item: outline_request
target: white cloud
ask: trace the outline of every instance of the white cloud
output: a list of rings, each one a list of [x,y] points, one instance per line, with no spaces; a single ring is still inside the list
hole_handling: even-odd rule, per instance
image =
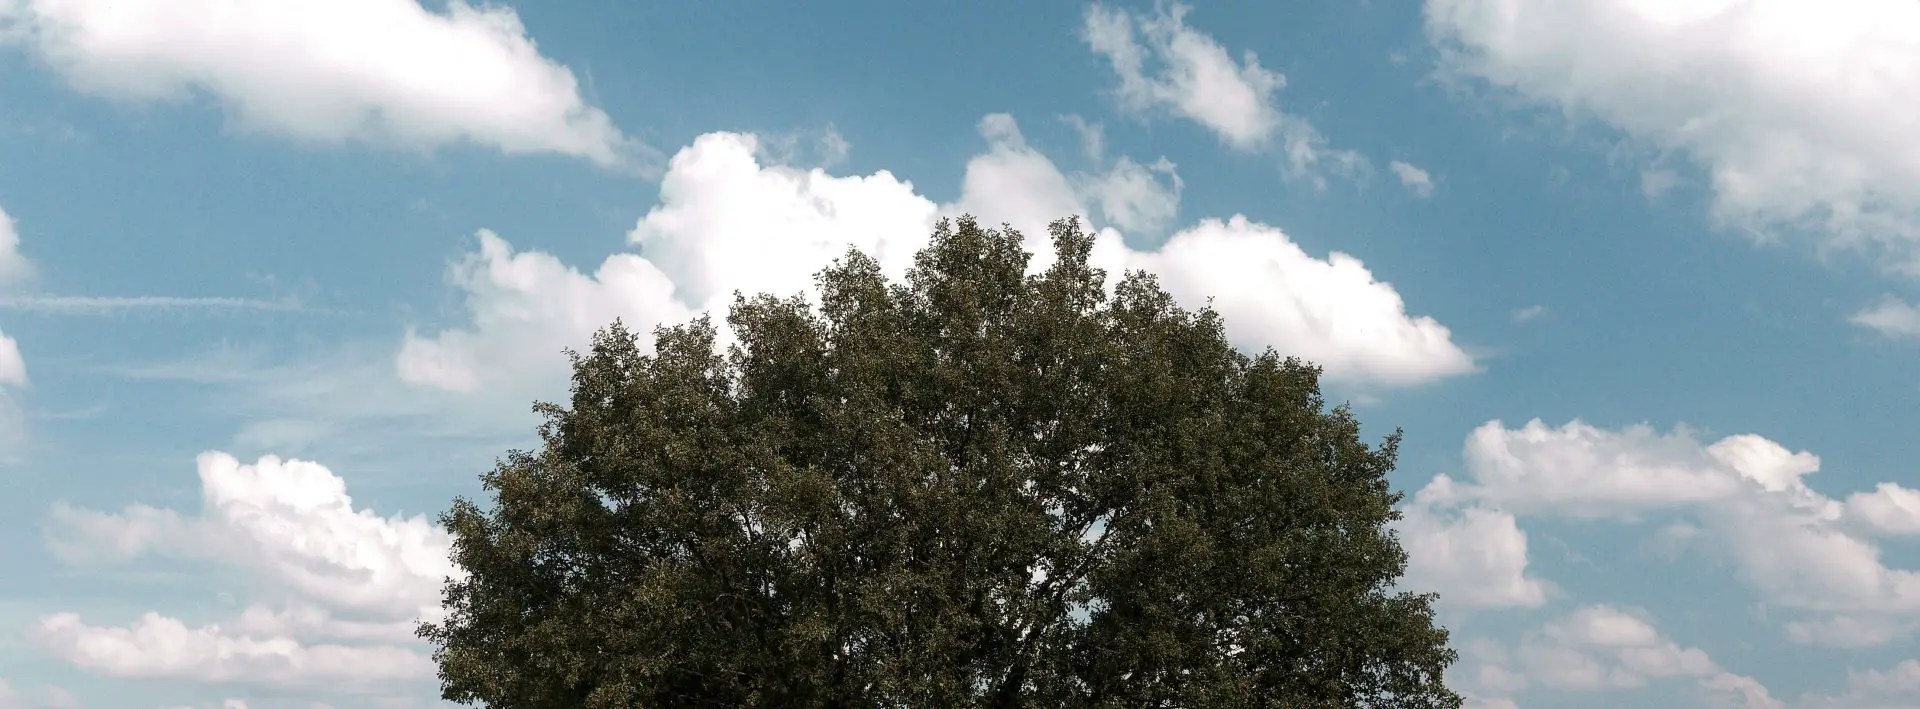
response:
[[[126,296],[73,296],[23,295],[19,296],[0,296],[0,309],[67,315],[107,315],[135,311],[238,310],[269,311],[293,311],[302,308],[296,300],[266,300],[226,297]]]
[[[1684,647],[1663,636],[1642,614],[1606,605],[1586,605],[1530,634],[1514,654],[1528,678],[1542,686],[1573,691],[1589,691],[1637,688],[1659,680],[1694,679],[1700,692],[1721,705],[1754,709],[1779,709],[1785,705],[1774,698],[1753,678],[1728,672],[1698,648]]]
[[[1391,161],[1388,168],[1397,176],[1403,187],[1416,196],[1423,198],[1431,197],[1434,185],[1430,175],[1427,171],[1409,163],[1401,161]]]
[[[1662,435],[1641,424],[1612,432],[1575,421],[1555,429],[1535,420],[1516,430],[1491,421],[1470,434],[1464,453],[1468,476],[1457,485],[1442,476],[1431,504],[1476,505],[1526,516],[1583,518],[1635,522],[1653,513],[1692,516],[1698,529],[1688,547],[1727,556],[1737,574],[1773,606],[1801,614],[1787,619],[1787,635],[1801,641],[1832,645],[1867,645],[1888,642],[1920,628],[1920,573],[1887,566],[1877,545],[1855,533],[1904,534],[1914,525],[1905,506],[1913,502],[1911,491],[1884,487],[1841,503],[1808,488],[1805,477],[1819,470],[1819,458],[1752,434],[1731,435],[1705,445],[1684,429]]]
[[[148,612],[128,627],[98,627],[85,624],[76,614],[62,613],[43,618],[33,632],[44,649],[81,669],[112,677],[181,679],[209,683],[247,683],[297,687],[353,687],[432,677],[434,669],[431,659],[419,651],[391,646],[354,646],[334,644],[305,644],[285,636],[258,637],[232,632],[217,625],[190,627],[180,621]]]
[[[823,130],[757,134],[756,155],[762,162],[797,167],[809,167],[830,168],[844,162],[851,154],[851,144],[830,124]]]
[[[1739,492],[1740,474],[1716,461],[1685,431],[1662,436],[1643,424],[1613,433],[1576,420],[1556,429],[1535,418],[1518,429],[1507,429],[1500,421],[1490,421],[1470,433],[1463,455],[1472,477],[1466,486],[1468,495],[1523,513],[1553,512],[1592,517],[1630,514],[1647,510],[1724,499]]]
[[[1502,698],[1486,698],[1475,696],[1464,696],[1463,709],[1518,709],[1518,705],[1510,699]]]
[[[1920,660],[1906,660],[1886,670],[1849,671],[1848,689],[1844,694],[1833,696],[1809,697],[1797,705],[1804,709],[1907,709],[1913,705],[1913,697],[1920,696]]]
[[[1254,52],[1247,51],[1237,60],[1211,36],[1187,26],[1184,18],[1192,8],[1177,4],[1158,4],[1150,16],[1091,4],[1084,15],[1081,37],[1095,53],[1105,58],[1120,81],[1115,94],[1123,107],[1139,115],[1166,113],[1191,120],[1214,132],[1226,146],[1242,151],[1277,150],[1286,162],[1290,175],[1305,175],[1319,167],[1350,177],[1368,169],[1365,158],[1356,153],[1330,149],[1324,136],[1305,119],[1280,110],[1274,94],[1286,84],[1283,74],[1263,68]],[[1315,175],[1316,184],[1324,186],[1324,178]]]
[[[1264,147],[1284,121],[1272,95],[1286,83],[1283,75],[1263,68],[1250,50],[1238,61],[1208,35],[1187,27],[1184,19],[1190,8],[1182,5],[1160,6],[1152,16],[1136,15],[1123,10],[1105,8],[1096,4],[1089,7],[1084,17],[1083,38],[1095,52],[1106,58],[1119,78],[1118,98],[1135,111],[1168,110],[1212,129],[1228,144],[1241,150]],[[1149,62],[1163,66],[1149,74]]]
[[[1090,122],[1077,115],[1061,115],[1061,120],[1074,128],[1080,137],[1083,156],[1089,161],[1097,164],[1104,161],[1105,151],[1105,138],[1103,126],[1096,122]]]
[[[1104,171],[1063,174],[1047,156],[1028,145],[1012,115],[992,113],[982,118],[978,128],[989,149],[967,161],[960,200],[942,206],[941,215],[954,217],[970,212],[987,224],[1010,223],[1027,237],[1027,248],[1036,254],[1035,268],[1044,268],[1053,250],[1045,229],[1052,221],[1069,215],[1093,217],[1087,205],[1095,205],[1104,224],[1126,231],[1157,233],[1170,224],[1177,215],[1184,184],[1172,162],[1163,157],[1144,166],[1123,155]]]
[[[990,226],[1005,222],[1024,233],[1035,271],[1045,267],[1053,254],[1045,225],[1099,202],[1107,221],[1137,224],[1166,220],[1177,197],[1177,176],[1158,193],[1135,178],[1153,169],[1122,159],[1104,176],[1068,176],[1026,143],[1012,117],[993,113],[979,123],[989,149],[967,162],[960,199],[940,205],[885,171],[862,177],[761,164],[751,134],[705,134],[674,156],[661,183],[660,201],[627,236],[640,253],[611,255],[593,275],[584,274],[541,252],[515,252],[500,238],[483,232],[480,250],[454,266],[452,281],[466,296],[469,323],[430,334],[409,331],[396,364],[403,379],[416,385],[481,393],[538,381],[548,395],[566,374],[560,347],[582,347],[593,330],[619,317],[639,333],[706,311],[722,316],[734,293],[811,294],[813,274],[853,247],[875,257],[892,278],[903,275],[939,217],[971,213]],[[1213,295],[1237,344],[1254,348],[1270,345],[1321,363],[1331,379],[1383,386],[1413,385],[1474,370],[1473,360],[1452,343],[1449,330],[1429,317],[1409,317],[1398,294],[1351,256],[1335,253],[1323,260],[1307,255],[1278,229],[1239,218],[1205,221],[1175,234],[1157,251],[1133,251],[1114,228],[1099,231],[1093,259],[1116,279],[1125,268],[1152,270],[1182,303],[1197,308]]]
[[[1549,313],[1549,309],[1545,306],[1537,304],[1517,309],[1512,313],[1512,317],[1515,322],[1522,323],[1528,322],[1544,316]]]
[[[1854,324],[1873,329],[1888,337],[1901,338],[1920,338],[1920,307],[1887,295],[1879,304],[1854,314],[1848,319]]]
[[[43,531],[49,551],[66,563],[80,565],[126,562],[156,551],[196,556],[218,556],[230,538],[222,534],[217,523],[183,517],[174,511],[138,504],[129,506],[119,513],[106,513],[74,507],[64,502],[56,502],[50,511]]]
[[[1846,506],[1848,514],[1877,532],[1890,535],[1920,535],[1920,491],[1904,487],[1896,483],[1882,482],[1871,492],[1857,492],[1847,497]]]
[[[1649,199],[1654,199],[1678,186],[1682,178],[1676,171],[1664,169],[1648,169],[1641,172],[1641,189],[1643,196]]]
[[[1798,643],[1838,648],[1857,648],[1874,647],[1889,644],[1913,633],[1920,620],[1885,614],[1863,613],[1844,613],[1808,619],[1791,621],[1786,624],[1787,636]]]
[[[28,383],[26,365],[15,340],[0,332],[0,386],[24,386]]]
[[[1468,609],[1541,606],[1546,601],[1547,584],[1527,574],[1528,556],[1527,535],[1518,528],[1513,514],[1476,505],[1456,507],[1449,504],[1454,496],[1451,479],[1441,474],[1414,496],[1411,502],[1402,508],[1403,518],[1396,526],[1410,560],[1401,584],[1421,592],[1439,592],[1442,606]]]
[[[0,463],[8,460],[19,447],[19,442],[25,434],[25,416],[18,403],[14,399],[10,389],[17,389],[28,384],[27,368],[16,341],[0,331],[0,445]]]
[[[607,114],[583,101],[573,72],[541,54],[512,9],[453,0],[441,11],[427,9],[416,0],[9,0],[0,3],[0,39],[30,49],[78,90],[111,98],[138,101],[179,100],[197,90],[221,100],[240,127],[329,144],[354,139],[422,148],[468,141],[512,153],[555,153],[585,157],[606,165],[621,164],[645,151],[622,135]]]
[[[1920,93],[1920,4],[1904,0],[1861,0],[1839,4],[1781,0],[1705,0],[1690,3],[1653,0],[1575,0],[1547,3],[1524,0],[1426,0],[1426,26],[1450,73],[1477,78],[1529,101],[1612,125],[1640,147],[1688,160],[1704,172],[1714,192],[1712,213],[1725,225],[1767,233],[1812,229],[1834,244],[1874,242],[1887,248],[1895,266],[1913,270],[1920,245],[1920,114],[1911,110],[1911,97]]]
[[[25,431],[25,416],[11,391],[28,385],[28,371],[17,341],[0,330],[0,463],[6,462],[17,456]],[[0,209],[0,294],[32,279],[35,268],[18,250],[20,241],[14,218]]]
[[[25,429],[25,416],[9,390],[28,386],[27,365],[16,340],[0,330],[0,462],[10,459],[16,454]],[[0,292],[30,280],[34,274],[34,267],[18,250],[20,240],[12,217],[0,209]]]
[[[403,381],[463,392],[521,382],[551,385],[561,376],[554,368],[563,361],[561,347],[585,345],[586,335],[620,317],[648,337],[652,323],[684,321],[693,312],[675,298],[675,285],[648,260],[627,253],[610,256],[593,275],[582,274],[544,252],[517,252],[491,231],[478,233],[479,249],[451,267],[448,279],[464,293],[473,328],[442,331],[429,338],[409,329],[397,359],[398,374]]]
[[[1324,261],[1308,254],[1276,228],[1235,216],[1229,220],[1208,219],[1176,234],[1157,251],[1126,253],[1127,266],[1159,273],[1164,288],[1191,308],[1203,304],[1208,296],[1229,325],[1228,335],[1241,347],[1256,348],[1272,345],[1282,353],[1301,356],[1324,367],[1331,380],[1390,386],[1408,386],[1475,371],[1473,360],[1452,342],[1450,330],[1428,316],[1409,316],[1401,297],[1390,284],[1377,280],[1359,259],[1334,251]]]
[[[1141,165],[1123,156],[1106,172],[1076,180],[1078,190],[1097,206],[1105,222],[1123,231],[1141,233],[1158,233],[1177,217],[1180,195],[1184,185],[1173,163],[1163,157],[1151,164]],[[1165,175],[1170,184],[1164,184],[1156,175]]]
[[[19,250],[20,240],[15,219],[4,211],[0,209],[0,289],[17,285],[31,278],[35,270],[32,264]]]
[[[152,612],[125,627],[89,625],[76,614],[60,613],[42,617],[34,636],[45,649],[80,668],[118,677],[162,677],[211,682],[254,682],[303,686],[346,682],[368,684],[432,676],[431,661],[410,646],[413,621],[440,617],[440,592],[445,579],[460,575],[450,558],[450,534],[420,516],[383,518],[354,506],[341,479],[317,463],[266,456],[249,466],[224,453],[208,452],[197,459],[205,511],[196,518],[137,504],[116,515],[56,506],[45,531],[56,555],[72,564],[123,561],[146,556],[225,563],[251,572],[284,595],[277,608],[255,602],[231,622],[195,626]]]
[[[64,689],[53,685],[41,685],[36,692],[24,693],[15,689],[4,679],[0,679],[0,709],[67,709],[79,705],[71,693]]]
[[[1492,639],[1483,637],[1462,637],[1455,635],[1449,645],[1461,654],[1459,661],[1449,667],[1445,674],[1446,685],[1463,696],[1465,709],[1516,709],[1517,705],[1510,696],[1528,687],[1528,679],[1516,669],[1508,646]]]

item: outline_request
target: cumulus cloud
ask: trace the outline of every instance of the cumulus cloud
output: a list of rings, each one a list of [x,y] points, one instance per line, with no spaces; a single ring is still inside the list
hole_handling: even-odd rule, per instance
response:
[[[591,276],[539,251],[516,252],[497,236],[483,232],[479,251],[454,265],[451,281],[465,295],[468,323],[434,332],[409,331],[396,362],[401,377],[412,384],[456,391],[488,392],[539,380],[557,386],[566,372],[560,346],[582,347],[593,330],[619,316],[640,333],[705,312],[723,314],[734,292],[812,293],[812,275],[853,247],[875,257],[891,277],[902,276],[940,217],[971,213],[987,224],[1006,223],[1023,232],[1037,271],[1052,258],[1045,225],[1100,203],[1101,222],[1138,224],[1166,219],[1177,197],[1178,177],[1154,189],[1135,179],[1152,168],[1121,159],[1103,176],[1067,175],[1025,141],[1012,117],[993,113],[979,123],[988,150],[967,161],[959,199],[938,204],[888,172],[845,176],[761,163],[755,136],[730,133],[705,134],[673,157],[661,182],[659,201],[627,236],[639,253],[610,255]],[[1115,279],[1127,268],[1158,272],[1165,287],[1189,308],[1212,303],[1226,316],[1235,343],[1251,348],[1272,346],[1323,364],[1331,379],[1378,386],[1407,386],[1473,371],[1476,364],[1452,340],[1449,330],[1430,317],[1409,315],[1398,293],[1351,256],[1335,252],[1323,260],[1307,254],[1277,228],[1238,218],[1204,221],[1174,234],[1156,251],[1133,250],[1114,227],[1099,229],[1093,259]]]
[[[1896,483],[1882,482],[1871,492],[1856,492],[1846,499],[1846,511],[1854,518],[1878,533],[1889,535],[1920,535],[1920,491],[1904,487]]]
[[[1409,163],[1401,161],[1391,161],[1388,168],[1396,175],[1403,187],[1416,196],[1423,198],[1431,197],[1434,186],[1431,176],[1427,171]]]
[[[1545,3],[1522,0],[1426,0],[1426,27],[1449,74],[1475,78],[1529,102],[1598,121],[1618,130],[1636,145],[1690,162],[1703,172],[1713,192],[1712,214],[1725,225],[1763,233],[1815,231],[1829,244],[1875,243],[1886,248],[1894,266],[1911,271],[1920,263],[1920,115],[1910,109],[1911,97],[1920,93],[1920,4],[1901,0],[1866,0],[1837,4],[1811,4],[1795,0],[1709,0],[1697,3],[1644,0],[1579,0]]]
[[[1114,94],[1124,108],[1139,115],[1171,115],[1191,120],[1214,132],[1228,147],[1245,152],[1276,150],[1292,175],[1304,175],[1322,169],[1350,177],[1367,169],[1367,161],[1357,153],[1329,148],[1325,137],[1305,119],[1281,110],[1274,95],[1286,84],[1283,74],[1262,67],[1256,54],[1248,50],[1237,59],[1210,36],[1185,24],[1191,8],[1177,4],[1157,4],[1153,14],[1137,13],[1091,4],[1084,15],[1081,36],[1094,53],[1106,59],[1119,82]],[[1324,178],[1314,175],[1318,184],[1324,185]]]
[[[1787,635],[1800,641],[1830,645],[1872,645],[1896,639],[1920,626],[1920,572],[1890,567],[1870,535],[1911,534],[1918,526],[1912,517],[1915,493],[1891,484],[1840,502],[1811,489],[1804,479],[1820,470],[1820,458],[1753,434],[1731,435],[1706,444],[1685,428],[1662,434],[1642,425],[1607,431],[1576,420],[1555,429],[1535,419],[1515,430],[1493,420],[1470,434],[1463,454],[1467,474],[1458,484],[1442,475],[1422,496],[1426,505],[1475,506],[1534,517],[1573,517],[1631,523],[1655,514],[1683,516],[1703,549],[1726,556],[1737,574],[1771,605],[1801,614],[1787,622]]]
[[[1511,513],[1478,505],[1456,506],[1452,480],[1441,474],[1418,493],[1402,510],[1403,516],[1396,526],[1410,560],[1402,584],[1421,592],[1438,592],[1442,606],[1461,609],[1535,607],[1545,604],[1548,584],[1528,574],[1528,540]]]
[[[1754,709],[1779,709],[1785,706],[1753,678],[1725,671],[1699,648],[1681,646],[1661,634],[1643,614],[1607,605],[1584,606],[1528,635],[1515,654],[1527,678],[1543,687],[1579,691],[1636,688],[1657,680],[1693,679],[1700,691],[1722,701],[1722,705]]]
[[[1026,249],[1035,253],[1034,269],[1042,269],[1050,262],[1052,246],[1046,235],[1047,224],[1068,214],[1099,218],[1095,222],[1124,231],[1155,233],[1168,226],[1177,215],[1184,184],[1172,162],[1163,157],[1144,165],[1122,155],[1110,167],[1092,172],[1062,173],[1048,156],[1028,145],[1015,119],[1009,114],[988,114],[977,126],[989,149],[969,159],[964,172],[960,199],[941,206],[940,215],[952,217],[971,213],[987,224],[1008,223],[1027,236]],[[1097,215],[1088,206],[1098,207]]]
[[[1213,297],[1213,305],[1229,322],[1229,336],[1244,347],[1272,346],[1323,365],[1331,379],[1394,386],[1408,386],[1475,371],[1473,360],[1452,342],[1450,330],[1429,316],[1408,316],[1404,302],[1392,285],[1377,279],[1358,258],[1336,251],[1323,260],[1308,254],[1276,228],[1236,216],[1229,220],[1208,219],[1177,234],[1157,251],[1126,253],[1128,266],[1158,273],[1165,288],[1192,308]]]
[[[582,100],[577,80],[568,68],[542,55],[511,8],[453,0],[437,11],[412,0],[8,0],[0,3],[0,40],[31,51],[81,92],[130,101],[179,100],[199,91],[224,103],[238,127],[323,143],[360,140],[422,148],[465,141],[512,153],[554,153],[584,157],[605,165],[627,164],[645,149],[622,135],[607,114]]]
[[[1692,680],[1692,690],[1705,705],[1741,709],[1784,709],[1756,679],[1724,670],[1701,649],[1679,645],[1658,631],[1644,612],[1607,605],[1587,605],[1526,632],[1513,646],[1488,639],[1467,640],[1462,647],[1463,664],[1450,674],[1449,681],[1470,696],[1468,707],[1518,707],[1512,696],[1530,689],[1580,692],[1628,690],[1676,680]]]
[[[354,506],[342,480],[320,464],[268,456],[246,465],[226,453],[208,452],[197,459],[205,509],[197,518],[139,505],[114,515],[58,506],[48,520],[46,534],[57,557],[78,564],[124,561],[142,557],[220,563],[246,570],[282,594],[279,604],[254,603],[232,621],[195,626],[152,612],[125,626],[93,626],[72,612],[43,616],[33,633],[43,648],[77,667],[110,676],[311,686],[352,682],[356,686],[431,676],[432,662],[410,644],[413,621],[438,619],[441,584],[460,573],[450,560],[450,534],[420,516],[383,518]]]
[[[1849,320],[1854,324],[1875,330],[1888,337],[1897,338],[1920,338],[1920,307],[1888,295],[1879,304],[1851,315]]]
[[[654,264],[636,255],[620,254],[609,257],[594,274],[584,274],[541,252],[517,252],[500,236],[485,230],[478,233],[478,249],[451,266],[448,280],[462,291],[474,325],[471,329],[445,330],[428,337],[409,329],[397,359],[398,372],[403,381],[463,392],[519,380],[512,375],[551,374],[562,344],[584,345],[584,335],[621,317],[638,326],[643,336],[651,332],[645,324],[681,321],[693,312],[676,297],[674,285]]]
[[[1535,418],[1518,429],[1508,429],[1498,420],[1481,425],[1469,435],[1463,456],[1471,475],[1465,494],[1523,513],[1561,513],[1589,517],[1627,515],[1648,510],[1723,499],[1739,491],[1740,473],[1718,463],[1696,440],[1684,431],[1661,435],[1643,424],[1609,432],[1577,420],[1556,429]]]

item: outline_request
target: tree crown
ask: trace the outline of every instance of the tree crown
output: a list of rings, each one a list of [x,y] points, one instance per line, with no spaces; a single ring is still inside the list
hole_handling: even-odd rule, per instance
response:
[[[1406,557],[1389,525],[1400,497],[1387,483],[1399,433],[1370,448],[1346,407],[1326,409],[1316,367],[1269,350],[1249,357],[1228,343],[1216,312],[1181,310],[1148,273],[1127,273],[1108,296],[1105,273],[1087,263],[1094,239],[1069,218],[1051,226],[1056,262],[1033,276],[1018,232],[942,220],[903,283],[889,283],[874,259],[854,251],[818,275],[819,308],[798,297],[738,296],[727,317],[738,342],[720,355],[710,319],[657,330],[651,354],[618,322],[575,358],[570,406],[542,404],[541,449],[510,452],[483,480],[495,503],[488,510],[461,498],[444,517],[467,577],[446,586],[447,620],[421,628],[435,646],[446,698],[498,707],[817,706],[1460,707],[1440,677],[1455,658],[1425,596],[1395,591]]]

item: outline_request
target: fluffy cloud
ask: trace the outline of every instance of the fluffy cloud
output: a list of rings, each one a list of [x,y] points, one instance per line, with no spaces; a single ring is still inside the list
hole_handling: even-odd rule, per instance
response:
[[[1607,605],[1584,606],[1528,635],[1515,654],[1528,680],[1550,688],[1578,691],[1635,688],[1656,680],[1693,678],[1702,692],[1721,701],[1721,705],[1755,709],[1779,709],[1785,705],[1770,696],[1766,689],[1751,677],[1734,674],[1719,667],[1702,649],[1681,646],[1664,636],[1642,615]]]
[[[1704,0],[1692,3],[1649,0],[1426,0],[1426,26],[1448,72],[1477,78],[1530,102],[1604,122],[1644,148],[1689,160],[1705,174],[1714,192],[1713,213],[1725,225],[1762,232],[1811,230],[1838,244],[1879,243],[1902,269],[1920,267],[1920,117],[1910,108],[1911,97],[1920,93],[1920,5],[1906,0],[1865,0],[1836,4],[1812,4],[1796,0]]]
[[[1210,219],[1179,233],[1157,251],[1126,253],[1126,266],[1158,273],[1165,288],[1191,308],[1203,304],[1208,296],[1229,323],[1229,336],[1245,348],[1272,345],[1284,353],[1300,355],[1323,366],[1331,379],[1394,386],[1408,386],[1474,371],[1474,361],[1451,341],[1450,330],[1428,316],[1410,317],[1400,296],[1390,284],[1377,280],[1359,259],[1338,251],[1321,260],[1308,254],[1277,229],[1236,216],[1226,221]]]
[[[1889,484],[1838,502],[1807,487],[1805,477],[1819,471],[1819,458],[1752,434],[1730,435],[1707,445],[1683,428],[1663,435],[1643,425],[1608,431],[1577,421],[1553,429],[1536,419],[1515,430],[1491,421],[1472,432],[1463,451],[1468,475],[1457,484],[1443,475],[1414,501],[1411,520],[1428,513],[1420,505],[1459,511],[1477,507],[1525,516],[1565,516],[1633,522],[1653,514],[1686,516],[1704,549],[1730,558],[1737,574],[1774,606],[1802,614],[1787,623],[1787,635],[1803,642],[1854,646],[1884,643],[1920,628],[1920,572],[1889,567],[1868,534],[1912,534],[1920,525],[1914,518],[1915,492]],[[1503,569],[1519,569],[1509,560]]]
[[[583,345],[584,335],[621,317],[647,335],[650,323],[683,321],[692,311],[676,299],[675,286],[654,264],[633,254],[611,255],[593,275],[584,274],[539,251],[518,253],[500,237],[485,229],[478,234],[479,249],[451,267],[448,280],[463,291],[474,326],[470,329],[442,331],[429,338],[409,330],[397,359],[398,375],[407,382],[463,392],[519,380],[511,374],[530,374],[552,369],[563,344]]]
[[[1096,53],[1106,58],[1119,78],[1118,98],[1134,111],[1167,110],[1214,130],[1229,145],[1242,149],[1262,148],[1282,126],[1284,114],[1277,108],[1273,94],[1286,83],[1283,75],[1261,67],[1256,55],[1249,51],[1238,61],[1209,36],[1186,26],[1184,17],[1191,9],[1183,5],[1161,6],[1151,17],[1094,5],[1089,7],[1084,17],[1083,38]],[[1149,59],[1160,65],[1157,72],[1148,74]]]
[[[1904,487],[1896,483],[1880,483],[1873,492],[1856,492],[1846,499],[1846,509],[1850,515],[1878,533],[1889,535],[1920,535],[1920,491]]]
[[[541,55],[512,9],[453,0],[438,12],[408,0],[4,0],[0,2],[0,39],[31,50],[80,91],[118,99],[141,101],[180,99],[197,89],[222,101],[240,127],[325,143],[356,139],[420,147],[467,141],[514,153],[546,152],[580,156],[608,165],[623,164],[643,150],[623,136],[604,112],[584,102],[572,71]]]
[[[1463,454],[1472,478],[1465,494],[1524,513],[1562,513],[1588,517],[1627,516],[1646,511],[1726,499],[1740,492],[1746,473],[1728,461],[1749,452],[1743,445],[1763,446],[1761,454],[1771,453],[1763,440],[1749,445],[1745,439],[1729,438],[1717,452],[1702,446],[1685,430],[1663,435],[1642,424],[1617,431],[1603,430],[1576,420],[1556,429],[1535,418],[1518,429],[1508,429],[1499,421],[1489,421],[1470,434]],[[1758,475],[1773,475],[1777,469],[1766,460],[1747,463],[1745,470]],[[1817,460],[1803,453],[1796,461],[1817,466]]]
[[[1525,633],[1520,641],[1512,646],[1486,639],[1468,640],[1462,646],[1463,663],[1450,673],[1449,682],[1471,697],[1468,706],[1491,707],[1517,707],[1511,696],[1530,689],[1569,692],[1588,692],[1633,689],[1674,680],[1692,680],[1695,692],[1705,705],[1743,709],[1781,709],[1785,706],[1755,679],[1722,669],[1701,649],[1681,646],[1660,633],[1642,613],[1606,605],[1587,605]]]
[[[431,662],[410,644],[413,621],[438,618],[441,584],[459,572],[450,559],[449,533],[419,516],[384,518],[354,506],[342,480],[317,463],[265,457],[250,466],[220,452],[208,452],[197,460],[205,510],[196,518],[140,505],[112,515],[57,506],[46,531],[56,555],[73,563],[120,561],[146,556],[225,563],[251,572],[284,595],[278,609],[256,602],[230,622],[194,626],[151,612],[125,627],[88,625],[78,614],[61,613],[43,617],[33,633],[43,648],[80,668],[111,676],[312,686],[348,683],[359,686],[431,676]]]
[[[1416,196],[1423,198],[1431,197],[1434,186],[1431,176],[1427,171],[1409,163],[1401,161],[1393,161],[1389,163],[1389,168],[1399,180],[1404,188]]]
[[[1888,337],[1899,338],[1920,338],[1920,307],[1888,295],[1881,302],[1874,306],[1853,314],[1849,319],[1854,324],[1875,330]]]
[[[1124,108],[1142,115],[1162,113],[1189,119],[1211,130],[1229,147],[1242,151],[1279,150],[1292,174],[1304,174],[1320,166],[1348,176],[1366,170],[1366,160],[1356,153],[1329,149],[1325,137],[1304,119],[1280,110],[1274,94],[1286,83],[1283,75],[1262,67],[1256,55],[1248,50],[1237,60],[1212,37],[1185,24],[1188,6],[1159,4],[1151,15],[1093,5],[1086,10],[1081,35],[1092,50],[1106,59],[1119,80],[1116,96]]]
[[[1144,166],[1123,155],[1108,171],[1094,175],[1081,175],[1076,181],[1077,191],[1098,207],[1105,222],[1123,231],[1150,233],[1158,233],[1177,216],[1180,194],[1184,185],[1172,162],[1163,157]],[[1169,183],[1163,183],[1159,177],[1164,176]]]
[[[959,200],[940,205],[886,171],[854,177],[760,163],[755,136],[720,132],[703,136],[671,158],[658,202],[627,236],[640,253],[611,255],[589,276],[541,252],[516,252],[496,236],[483,232],[479,251],[454,265],[451,281],[465,294],[470,323],[429,334],[409,331],[396,362],[401,377],[415,385],[482,393],[534,382],[550,387],[564,376],[563,346],[581,347],[592,331],[619,316],[640,332],[703,312],[723,313],[734,292],[812,293],[812,275],[853,247],[875,257],[890,276],[902,276],[939,217],[971,213],[987,224],[1008,223],[1025,234],[1035,270],[1045,268],[1053,252],[1044,229],[1049,222],[1099,203],[1104,222],[1138,224],[1169,219],[1178,198],[1178,175],[1162,183],[1149,174],[1160,168],[1122,159],[1102,174],[1067,175],[1025,141],[1012,117],[994,113],[979,123],[988,149],[967,162]],[[1201,221],[1151,252],[1129,248],[1116,228],[1099,230],[1093,259],[1115,278],[1125,269],[1149,269],[1189,308],[1215,298],[1236,343],[1252,348],[1268,345],[1318,361],[1332,379],[1378,386],[1408,386],[1473,371],[1474,361],[1454,344],[1448,329],[1431,318],[1410,316],[1397,292],[1350,256],[1336,252],[1323,260],[1308,255],[1278,229],[1238,218]]]
[[[1403,517],[1396,526],[1410,560],[1402,584],[1422,592],[1438,592],[1443,606],[1463,609],[1541,606],[1546,600],[1548,584],[1527,575],[1528,555],[1527,537],[1511,513],[1478,505],[1457,506],[1449,504],[1456,496],[1451,479],[1444,475],[1438,476],[1402,509]]]

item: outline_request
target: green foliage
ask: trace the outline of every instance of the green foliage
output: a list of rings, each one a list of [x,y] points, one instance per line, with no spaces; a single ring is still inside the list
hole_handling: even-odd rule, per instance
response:
[[[483,478],[496,503],[488,510],[462,498],[443,519],[456,538],[454,558],[470,575],[446,586],[447,620],[420,630],[436,648],[445,698],[503,709],[651,707],[1460,707],[1440,677],[1455,658],[1425,596],[1394,592],[1406,556],[1387,525],[1401,496],[1386,484],[1399,434],[1370,449],[1346,408],[1325,409],[1315,367],[1270,351],[1250,358],[1230,346],[1214,311],[1183,312],[1148,274],[1130,273],[1107,298],[1103,273],[1087,264],[1093,238],[1068,219],[1051,227],[1058,260],[1030,278],[1020,235],[962,220],[941,223],[904,284],[889,284],[872,258],[853,252],[819,275],[820,310],[799,298],[737,297],[728,318],[738,341],[720,357],[710,320],[657,331],[653,355],[617,322],[575,358],[571,408],[543,404],[542,449],[511,453]]]

